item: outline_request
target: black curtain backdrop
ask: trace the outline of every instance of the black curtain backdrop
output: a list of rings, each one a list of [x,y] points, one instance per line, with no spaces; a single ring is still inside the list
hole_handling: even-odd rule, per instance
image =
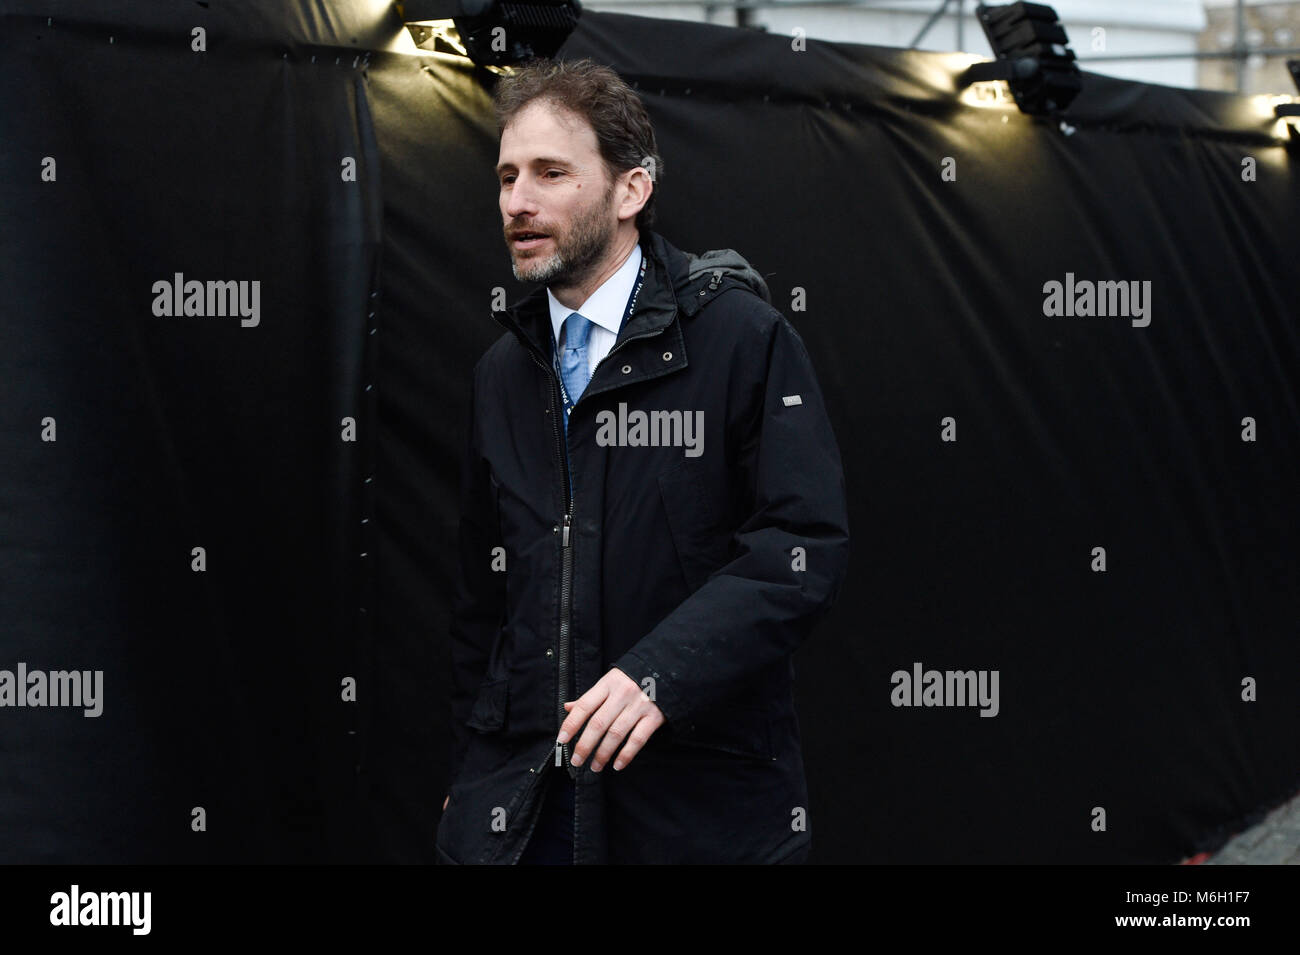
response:
[[[644,96],[664,157],[658,230],[684,250],[735,247],[759,269],[814,357],[844,457],[854,548],[850,580],[834,610],[796,659],[816,862],[1174,862],[1217,843],[1300,786],[1300,650],[1296,641],[1300,338],[1296,326],[1298,160],[1265,99],[1131,83],[1088,74],[1065,129],[953,86],[969,57],[823,42],[688,23],[588,12],[560,55],[607,62]],[[0,670],[102,670],[102,710],[0,706],[0,862],[427,862],[447,780],[447,613],[455,559],[457,473],[472,364],[502,330],[489,317],[495,296],[520,297],[500,232],[489,74],[453,57],[398,53],[399,14],[381,3],[0,2],[0,579]],[[893,706],[891,673],[923,668],[999,671],[999,709]],[[1045,316],[1045,282],[1149,281],[1149,319]],[[154,283],[187,280],[260,283],[257,316],[156,316]]]

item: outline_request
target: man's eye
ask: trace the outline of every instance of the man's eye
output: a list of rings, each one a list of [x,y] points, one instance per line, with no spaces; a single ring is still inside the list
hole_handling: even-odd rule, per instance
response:
[[[559,170],[550,170],[547,175],[549,175],[553,173],[557,175],[563,175],[563,172]]]

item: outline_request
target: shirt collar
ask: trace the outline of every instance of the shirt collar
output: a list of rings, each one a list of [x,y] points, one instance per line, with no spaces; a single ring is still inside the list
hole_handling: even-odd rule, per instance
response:
[[[620,329],[626,307],[639,270],[643,253],[639,241],[620,267],[576,310],[593,323],[600,326],[617,335]],[[562,324],[574,310],[567,307],[553,295],[548,287],[546,291],[554,339],[558,343]]]

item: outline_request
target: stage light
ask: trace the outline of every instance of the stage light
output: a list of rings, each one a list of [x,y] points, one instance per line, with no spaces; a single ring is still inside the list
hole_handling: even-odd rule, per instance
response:
[[[398,0],[397,7],[403,20],[411,31],[417,46],[434,50],[439,43],[468,57],[481,66],[498,69],[539,57],[552,58],[575,27],[582,9],[580,0]],[[451,21],[455,30],[448,28],[445,21]]]
[[[1300,116],[1300,103],[1289,102],[1279,104],[1274,107],[1274,115],[1279,118],[1293,116]],[[1287,59],[1286,66],[1295,86],[1300,92],[1300,59]]]
[[[1082,83],[1074,52],[1068,48],[1068,38],[1053,8],[1042,4],[1019,2],[997,6],[978,4],[975,13],[997,59],[971,66],[961,75],[960,86],[992,80],[1005,80],[1019,109],[1027,115],[1054,116],[1064,112],[1081,89]]]
[[[1288,138],[1286,144],[1289,152],[1293,152],[1300,148],[1300,128],[1295,123],[1286,121],[1290,117],[1300,117],[1300,103],[1290,101],[1277,103],[1273,109],[1273,115],[1287,132]],[[1295,86],[1300,92],[1300,59],[1288,59],[1285,64]]]

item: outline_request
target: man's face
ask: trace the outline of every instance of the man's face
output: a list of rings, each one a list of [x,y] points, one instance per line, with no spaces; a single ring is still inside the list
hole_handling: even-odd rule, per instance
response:
[[[618,221],[614,201],[614,182],[607,180],[593,129],[580,117],[540,99],[525,106],[502,132],[497,170],[500,187],[499,202],[503,217],[503,229],[516,279],[554,286],[579,285],[599,262],[615,236]],[[543,238],[525,241],[521,238],[528,233],[542,234]]]

